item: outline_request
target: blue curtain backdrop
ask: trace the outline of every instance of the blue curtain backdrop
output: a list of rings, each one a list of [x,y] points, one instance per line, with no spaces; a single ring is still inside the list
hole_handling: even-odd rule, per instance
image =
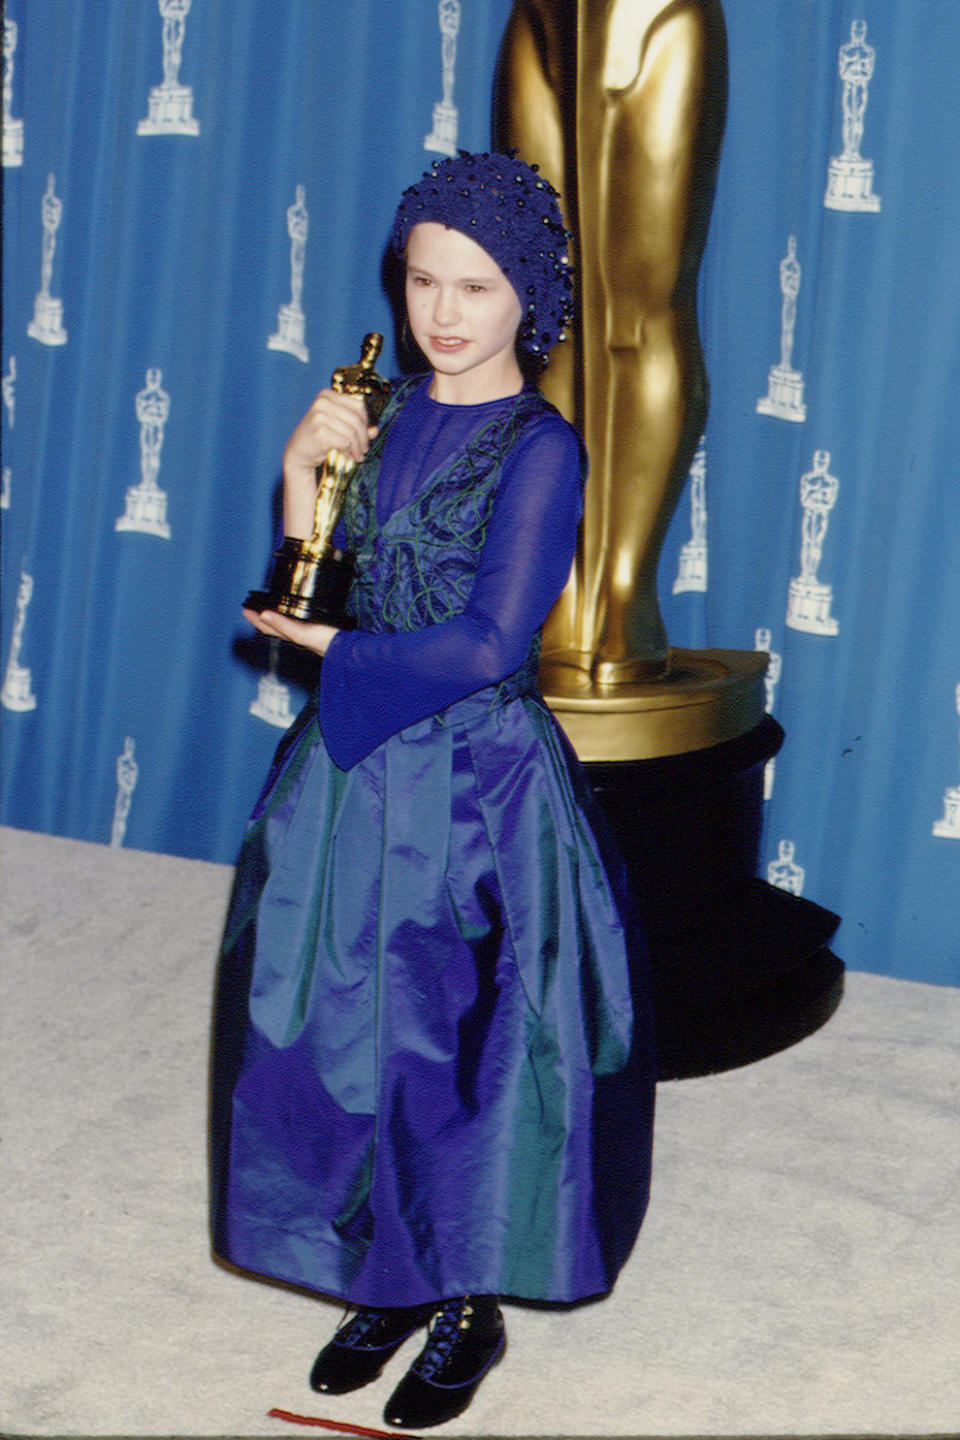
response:
[[[111,844],[230,862],[282,727],[307,693],[302,662],[245,633],[239,601],[263,580],[273,540],[282,445],[312,397],[372,327],[388,334],[386,369],[395,368],[394,323],[380,273],[395,198],[446,145],[488,146],[491,79],[509,0],[356,0],[349,7],[317,0],[106,0],[95,6],[10,0],[5,9],[2,687],[4,822]],[[953,0],[726,0],[731,72],[729,121],[700,297],[713,400],[702,452],[663,549],[659,589],[674,644],[771,650],[767,695],[788,739],[769,774],[764,849],[771,878],[843,913],[838,948],[852,967],[943,984],[960,984],[960,488],[959,483],[960,189],[951,116],[960,16]]]

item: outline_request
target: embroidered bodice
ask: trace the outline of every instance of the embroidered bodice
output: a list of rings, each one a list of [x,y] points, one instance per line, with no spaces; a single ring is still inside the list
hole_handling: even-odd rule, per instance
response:
[[[488,688],[491,705],[535,689],[540,627],[570,571],[580,507],[583,457],[575,432],[531,386],[513,397],[479,406],[436,406],[420,377],[399,384],[382,418],[381,427],[348,492],[343,524],[347,546],[356,554],[357,574],[349,602],[359,629],[337,635],[324,660],[320,691],[320,725],[333,758],[346,769],[395,731]]]

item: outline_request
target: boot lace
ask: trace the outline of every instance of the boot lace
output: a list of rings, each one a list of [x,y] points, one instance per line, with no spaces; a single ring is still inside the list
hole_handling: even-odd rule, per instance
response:
[[[415,1368],[422,1378],[428,1379],[437,1374],[448,1362],[464,1330],[469,1329],[473,1308],[468,1299],[460,1299],[444,1304],[442,1309],[436,1312],[430,1323],[428,1343],[422,1355],[415,1364]]]

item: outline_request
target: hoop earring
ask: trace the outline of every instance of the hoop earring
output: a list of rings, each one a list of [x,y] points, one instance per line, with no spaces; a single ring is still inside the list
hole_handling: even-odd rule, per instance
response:
[[[404,368],[412,367],[418,369],[428,366],[427,360],[413,335],[407,318],[405,317],[401,327],[399,348],[401,363]]]

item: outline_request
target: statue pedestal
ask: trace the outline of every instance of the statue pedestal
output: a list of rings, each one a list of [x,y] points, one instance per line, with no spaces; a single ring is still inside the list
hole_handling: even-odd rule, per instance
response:
[[[683,545],[679,554],[678,573],[672,587],[672,593],[703,592],[707,591],[708,573],[708,551],[706,542],[691,540]]]
[[[803,400],[804,384],[802,374],[782,365],[776,365],[768,372],[768,394],[757,401],[756,410],[760,413],[797,422],[805,421],[806,416],[806,407]]]
[[[148,100],[148,116],[138,122],[137,133],[141,135],[176,134],[199,136],[199,121],[192,115],[193,93],[191,86],[164,83],[150,88]]]
[[[452,157],[457,154],[458,112],[456,106],[443,104],[442,100],[433,106],[433,124],[431,133],[424,138],[424,149],[431,151],[436,151]]]
[[[547,663],[542,677],[548,702],[583,760],[603,811],[624,858],[649,939],[662,1080],[701,1075],[757,1061],[800,1040],[830,1019],[842,996],[844,966],[827,948],[839,917],[807,900],[774,888],[758,877],[765,765],[779,751],[784,731],[764,710],[766,656],[759,652],[673,651],[666,680],[588,697],[588,684],[559,686],[564,670]],[[604,730],[611,741],[602,756]]]
[[[955,838],[960,839],[960,786],[956,787],[948,787],[944,796],[944,817],[934,822],[932,833],[936,836],[942,838]]]
[[[653,680],[609,687],[595,686],[586,672],[565,661],[562,656],[544,655],[539,677],[545,698],[584,764],[593,761],[636,761],[699,750],[744,734],[763,719],[766,694],[763,682],[769,657],[762,651],[690,650],[670,648],[666,674]]]
[[[839,622],[831,613],[833,594],[831,586],[795,576],[790,581],[788,593],[787,624],[792,628],[816,634],[835,635],[839,632]]]
[[[309,350],[305,342],[305,314],[299,306],[283,304],[278,311],[278,330],[268,338],[267,347],[272,350],[284,351],[293,355],[305,363],[309,362]]]
[[[136,531],[153,535],[169,540],[171,532],[167,519],[167,493],[154,485],[148,485],[142,483],[128,488],[126,494],[125,513],[115,521],[115,531]]]
[[[873,161],[859,158],[836,157],[831,159],[828,170],[828,182],[824,200],[824,206],[838,210],[875,212],[881,209],[881,200],[873,191]]]
[[[36,708],[36,698],[31,689],[31,672],[29,668],[23,667],[16,663],[9,663],[7,668],[0,697],[0,703],[12,711],[27,712]]]
[[[21,166],[23,162],[24,144],[24,128],[22,118],[12,118],[4,117],[2,132],[2,163],[4,167],[12,167]]]
[[[41,343],[52,346],[66,345],[67,333],[62,324],[63,306],[62,300],[40,292],[35,295],[34,317],[27,327],[27,334]]]

